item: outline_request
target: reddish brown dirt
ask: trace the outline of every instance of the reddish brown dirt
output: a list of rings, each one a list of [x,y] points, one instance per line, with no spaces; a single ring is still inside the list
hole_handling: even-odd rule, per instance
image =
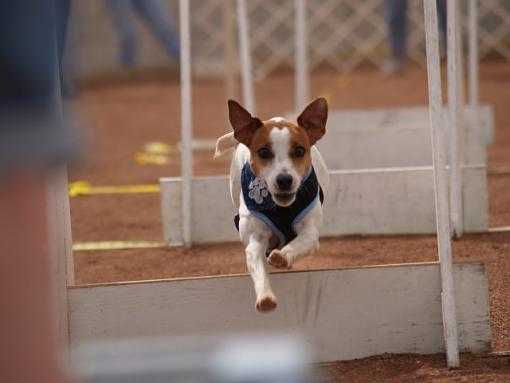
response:
[[[466,354],[461,356],[461,362],[462,368],[457,370],[450,370],[444,367],[444,355],[425,356],[421,355],[384,355],[352,361],[335,363],[329,366],[321,367],[320,372],[322,377],[318,382],[331,383],[349,383],[353,382],[374,383],[406,383],[413,382],[442,383],[446,382],[465,383],[479,382],[488,383],[506,383],[510,381],[510,357],[493,357],[489,358],[480,356]]]
[[[86,180],[96,185],[120,185],[134,183],[156,183],[159,177],[180,174],[179,152],[170,155],[170,164],[162,166],[137,164],[133,156],[142,149],[143,142],[160,141],[176,145],[179,139],[179,87],[177,83],[138,83],[85,89],[75,105],[87,122],[89,140],[83,164],[71,171],[71,180]],[[242,248],[238,243],[210,246],[199,246],[186,253],[182,248],[80,252],[75,253],[77,283],[86,283],[227,274],[246,272]],[[463,356],[463,369],[451,372],[444,368],[444,356],[399,356],[391,355],[341,363],[321,369],[325,382],[444,382],[510,382],[510,365],[507,358],[487,358],[469,355]],[[74,242],[114,240],[162,240],[158,193],[134,195],[82,196],[71,199]],[[330,93],[332,108],[349,109],[425,105],[427,101],[425,70],[411,67],[403,76],[386,79],[376,72],[358,72],[342,77],[329,73],[315,74],[312,81],[312,94]],[[438,259],[434,236],[393,236],[389,237],[345,237],[322,240],[320,252],[295,266],[297,270],[379,264],[429,261]],[[489,279],[493,349],[510,350],[510,233],[492,234],[468,235],[453,244],[455,260],[484,260]],[[510,65],[494,62],[481,65],[481,101],[493,105],[496,119],[496,142],[489,147],[488,161],[489,169],[510,166]],[[212,139],[229,130],[225,115],[225,104],[222,83],[208,82],[194,85],[194,131],[196,137]],[[265,118],[290,110],[292,105],[292,75],[283,75],[257,84],[258,109],[260,117]],[[510,175],[488,175],[490,226],[510,225]],[[227,174],[229,158],[212,161],[211,153],[199,152],[194,157],[194,174]]]

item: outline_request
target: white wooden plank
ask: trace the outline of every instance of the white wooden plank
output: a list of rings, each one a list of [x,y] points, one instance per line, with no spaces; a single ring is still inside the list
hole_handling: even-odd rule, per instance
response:
[[[179,4],[180,26],[181,52],[180,70],[181,82],[181,160],[182,190],[180,204],[183,243],[187,247],[191,247],[191,214],[193,207],[191,201],[191,179],[193,170],[192,141],[192,113],[191,104],[192,100],[191,87],[191,50],[189,6],[189,0],[180,0]]]
[[[365,125],[357,124],[355,120],[347,124],[342,116],[337,120],[334,113],[329,119],[327,132],[324,138],[319,141],[317,145],[329,169],[357,169],[411,166],[432,166],[432,155],[429,118],[407,125],[402,123],[374,125]],[[465,135],[465,164],[484,164],[486,160],[486,144],[479,126],[472,124],[467,124]]]
[[[329,113],[327,129],[325,137],[318,142],[318,146],[324,159],[330,169],[362,169],[380,167],[409,166],[427,166],[432,164],[430,128],[429,122],[428,109],[421,107],[405,109],[399,108],[379,110],[347,111],[334,110]],[[486,160],[486,144],[491,142],[491,136],[494,125],[494,118],[492,108],[485,104],[481,108],[480,120],[475,120],[470,107],[465,107],[465,164],[484,164]],[[193,141],[192,146],[193,150],[215,150],[215,140],[202,139]],[[444,122],[448,124],[446,112]]]
[[[279,300],[279,306],[274,313],[267,315],[257,314],[254,308],[254,293],[249,276],[234,276],[73,288],[69,290],[71,337],[74,345],[89,339],[108,339],[141,336],[156,336],[211,333],[218,335],[241,331],[255,330],[265,333],[280,329],[286,331],[299,330],[316,345],[320,361],[346,360],[384,353],[434,353],[444,351],[440,294],[440,275],[438,263],[416,265],[376,267],[271,274],[273,286]],[[482,264],[463,264],[454,266],[456,288],[460,344],[462,350],[480,351],[487,348],[490,343],[487,279]]]
[[[411,168],[367,169],[363,170],[331,171],[330,189],[325,199],[323,236],[358,234],[411,234],[434,233],[436,228],[434,205],[433,174],[431,166]],[[196,177],[193,180],[193,189],[201,192],[192,194],[194,210],[192,217],[193,232],[192,237],[193,243],[214,243],[239,240],[238,234],[233,224],[234,209],[230,197],[228,176]],[[487,200],[485,166],[469,166],[464,168],[464,180],[463,197],[465,204],[464,226],[467,232],[479,232],[487,230]],[[180,198],[180,178],[161,178],[161,202],[164,240],[172,244],[181,243],[179,204]]]
[[[414,107],[362,110],[331,110],[328,117],[328,129],[369,129],[373,128],[388,129],[394,127],[406,126],[410,128],[415,127],[422,127],[426,126],[429,130],[429,119],[428,108],[424,106],[418,106]],[[479,106],[479,124],[487,143],[492,143],[494,138],[494,131],[495,127],[492,106],[484,104]],[[476,120],[472,119],[471,106],[465,106],[464,110],[467,126],[471,124],[477,126]],[[445,115],[444,121],[447,121],[447,116]]]
[[[424,19],[425,27],[428,89],[433,160],[434,178],[435,204],[438,247],[441,275],[441,295],[444,333],[448,367],[455,368],[460,366],[454,287],[453,282],[451,244],[451,238],[448,181],[447,166],[447,135],[444,128],[442,118],[443,109],[441,83],[437,6],[435,0],[424,0]]]

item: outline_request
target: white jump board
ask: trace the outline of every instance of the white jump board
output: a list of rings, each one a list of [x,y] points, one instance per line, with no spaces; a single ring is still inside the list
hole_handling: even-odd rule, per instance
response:
[[[428,108],[406,108],[369,111],[331,111],[329,115],[326,135],[317,144],[326,163],[330,169],[360,169],[386,167],[419,166],[432,166],[432,160],[431,139]],[[465,164],[486,164],[486,144],[488,139],[487,135],[493,130],[493,116],[492,109],[488,106],[482,106],[480,110],[478,124],[470,116],[470,111],[466,107],[465,130]],[[445,112],[444,117],[446,127],[449,120]]]
[[[359,358],[385,353],[435,353],[444,351],[440,289],[440,275],[438,263],[381,266],[334,270],[276,273],[271,275],[275,292],[279,298],[279,305],[274,313],[262,315],[255,312],[252,280],[247,276],[231,276],[181,280],[167,280],[69,288],[70,328],[71,343],[76,346],[83,340],[149,336],[173,336],[187,334],[220,334],[238,331],[252,331],[269,332],[279,329],[301,332],[316,345],[320,362]],[[457,317],[461,350],[481,351],[490,346],[490,334],[487,277],[482,263],[454,264]]]
[[[433,171],[431,167],[417,167],[413,168],[398,168],[343,171],[332,171],[329,191],[325,198],[324,209],[324,224],[321,232],[321,236],[332,236],[356,234],[411,234],[434,233],[436,229],[433,181]],[[216,177],[197,177],[192,180],[192,241],[197,244],[239,241],[239,236],[233,224],[234,210],[230,196],[228,176],[218,176]],[[467,166],[463,171],[464,229],[468,232],[481,232],[487,230],[488,220],[486,174],[484,166]],[[180,202],[181,178],[164,178],[160,180],[162,201],[161,205],[164,237],[168,244],[182,243]]]

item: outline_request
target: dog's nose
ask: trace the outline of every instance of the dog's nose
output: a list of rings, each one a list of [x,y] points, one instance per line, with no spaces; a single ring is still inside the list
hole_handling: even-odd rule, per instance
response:
[[[289,191],[291,187],[293,181],[293,177],[291,175],[287,174],[279,174],[276,179],[276,182],[278,186],[281,191]]]

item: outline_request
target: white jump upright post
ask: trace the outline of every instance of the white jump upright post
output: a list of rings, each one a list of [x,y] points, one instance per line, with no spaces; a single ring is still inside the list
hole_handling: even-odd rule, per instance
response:
[[[70,213],[69,197],[68,192],[67,170],[65,166],[61,166],[50,172],[48,179],[47,196],[48,244],[52,262],[51,266],[56,302],[57,307],[55,311],[58,312],[57,323],[57,329],[59,337],[59,346],[68,351],[69,345],[69,334],[67,290],[68,286],[74,286],[75,282]]]
[[[307,28],[307,0],[295,0],[295,111],[298,113],[303,110],[309,98],[309,70]]]
[[[464,127],[463,114],[464,106],[463,83],[462,43],[459,2],[456,0],[447,0],[447,47],[448,87],[448,134],[449,142],[448,147],[450,170],[450,213],[452,236],[454,238],[460,238],[463,233],[463,212],[462,189],[462,167],[464,160]]]
[[[469,88],[470,92],[469,99],[469,103],[471,107],[472,119],[473,117],[478,124],[478,110],[479,96],[478,83],[479,79],[478,68],[478,17],[477,0],[469,0],[468,6],[469,30],[468,37],[469,45]]]
[[[225,92],[227,99],[231,99],[235,98],[235,90],[237,70],[235,48],[234,29],[233,4],[232,0],[224,0],[223,5],[224,31],[224,68]],[[227,120],[228,122],[228,115]]]
[[[428,87],[433,158],[436,210],[436,219],[442,290],[441,294],[443,314],[443,325],[448,367],[454,368],[459,366],[459,354],[455,303],[452,268],[452,258],[448,198],[448,180],[446,168],[446,135],[444,129],[442,115],[442,102],[438,26],[436,0],[424,0],[424,5],[427,63]]]
[[[192,126],[191,103],[191,74],[190,51],[190,28],[189,5],[189,0],[180,0],[179,6],[180,22],[181,55],[180,64],[181,94],[181,166],[182,180],[181,203],[182,231],[183,245],[188,248],[191,247],[192,238],[191,233],[191,211],[192,207],[191,202],[191,184],[193,168],[192,157]]]
[[[244,105],[251,114],[256,114],[256,109],[253,85],[253,80],[250,43],[249,32],[249,25],[246,0],[237,0],[238,29],[240,49],[242,82],[243,98]]]

